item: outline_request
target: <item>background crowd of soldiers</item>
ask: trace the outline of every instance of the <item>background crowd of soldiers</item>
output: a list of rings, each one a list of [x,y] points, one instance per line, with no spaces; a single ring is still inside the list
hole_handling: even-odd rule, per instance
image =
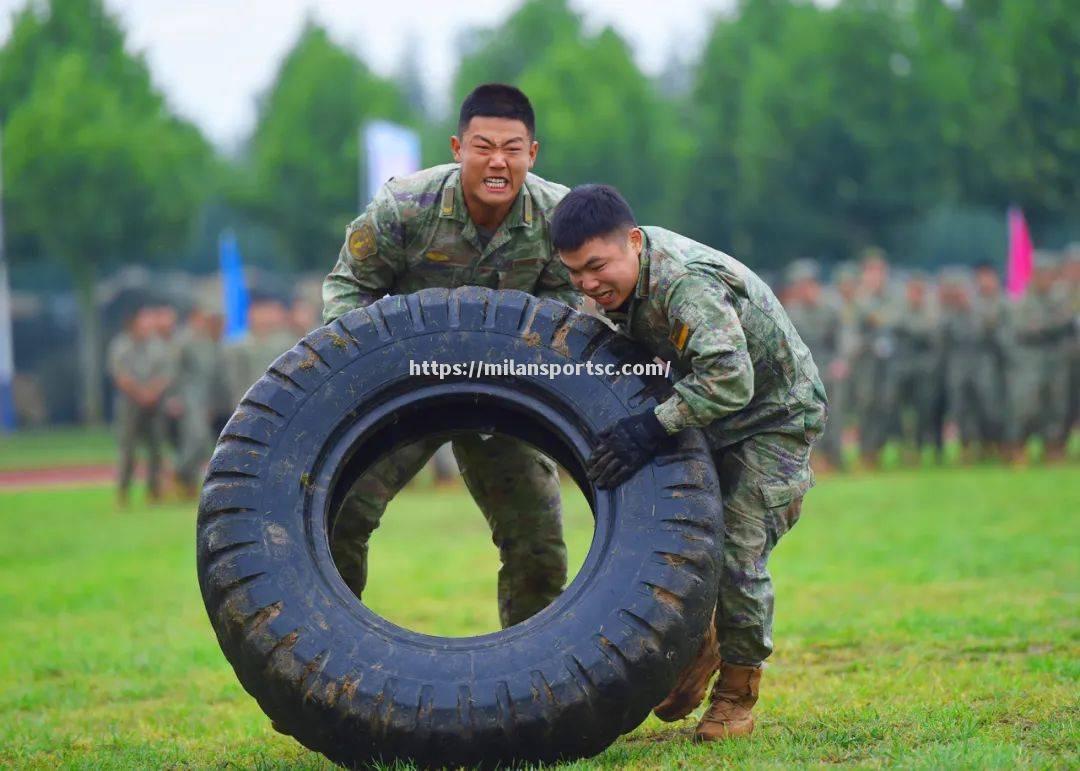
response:
[[[195,496],[215,439],[248,388],[280,354],[294,345],[298,338],[317,326],[317,308],[302,299],[288,304],[279,298],[263,297],[252,300],[247,313],[247,332],[234,342],[225,342],[221,307],[215,303],[195,303],[180,325],[177,310],[169,305],[143,304],[127,315],[123,330],[111,342],[108,353],[108,370],[115,387],[114,415],[119,445],[118,493],[121,504],[126,504],[135,464],[136,448],[141,446],[145,451],[148,499],[155,502],[175,487],[175,494],[186,500]],[[171,455],[171,464],[164,464],[166,454]]]
[[[886,445],[900,447],[902,459],[924,461],[941,459],[946,444],[958,445],[966,461],[990,457],[1011,461],[1025,460],[1031,438],[1039,437],[1049,458],[1062,457],[1072,431],[1077,428],[1080,387],[1080,244],[1060,254],[1037,252],[1032,281],[1016,303],[1006,298],[998,270],[988,263],[970,270],[946,269],[935,276],[909,271],[896,279],[883,252],[870,249],[860,262],[836,266],[827,285],[816,262],[802,259],[790,264],[779,295],[821,370],[830,400],[830,421],[816,453],[823,468],[849,467],[856,456],[867,466],[876,466]],[[119,497],[126,504],[138,445],[145,448],[149,499],[158,500],[170,489],[183,498],[194,497],[216,436],[247,389],[277,357],[318,324],[318,309],[309,301],[260,297],[250,302],[246,335],[233,342],[224,342],[220,305],[196,302],[180,324],[177,310],[169,305],[142,305],[128,315],[123,331],[111,342],[107,365],[117,393],[114,412],[119,445]],[[435,458],[435,479],[445,480],[453,476],[452,462],[442,453]]]
[[[825,285],[813,260],[798,260],[789,267],[780,297],[822,372],[830,404],[829,424],[816,452],[823,463],[836,468],[851,464],[856,453],[864,466],[877,466],[885,446],[899,447],[901,459],[923,462],[943,459],[944,448],[958,445],[962,460],[998,459],[1024,463],[1040,442],[1048,459],[1062,458],[1076,424],[1080,383],[1080,245],[1072,245],[1062,253],[1036,252],[1031,282],[1015,301],[1006,297],[999,272],[993,264],[943,270],[935,276],[911,271],[899,278],[890,277],[890,265],[881,250],[868,250],[859,263],[834,267],[831,284]]]

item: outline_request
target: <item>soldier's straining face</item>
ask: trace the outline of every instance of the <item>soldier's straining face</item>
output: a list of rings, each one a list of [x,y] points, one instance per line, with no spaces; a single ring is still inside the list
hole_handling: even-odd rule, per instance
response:
[[[638,279],[641,250],[643,246],[643,233],[636,227],[624,232],[616,232],[607,236],[592,238],[575,251],[561,251],[559,255],[575,287],[594,300],[605,310],[618,309],[634,292]]]
[[[471,216],[476,224],[486,227],[496,227],[506,215],[521,189],[527,173],[534,165],[539,145],[530,135],[524,123],[515,119],[488,117],[473,117],[461,137],[451,136],[451,147],[455,161],[461,164],[462,189]]]

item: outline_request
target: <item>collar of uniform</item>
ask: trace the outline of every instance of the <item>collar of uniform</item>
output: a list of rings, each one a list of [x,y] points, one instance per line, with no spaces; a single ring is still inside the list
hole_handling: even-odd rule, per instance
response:
[[[440,201],[440,218],[447,218],[456,220],[465,224],[469,219],[465,205],[460,182],[460,168],[456,168],[451,174],[443,188]]]
[[[460,182],[461,175],[459,166],[452,174],[443,189],[440,204],[440,217],[454,219],[465,224],[470,221]],[[504,221],[508,227],[514,228],[531,226],[535,220],[533,199],[526,184],[523,185]]]
[[[647,235],[643,229],[641,229],[643,239],[643,243],[641,251],[639,255],[639,275],[634,294],[634,299],[647,299],[649,295],[650,272],[651,260],[651,246]]]
[[[639,301],[647,299],[649,295],[651,256],[651,248],[649,244],[648,237],[642,228],[643,244],[639,257],[639,272],[638,281],[634,291],[622,312],[614,311],[607,314],[615,323],[625,325],[628,332],[632,326],[634,314]]]
[[[534,209],[533,200],[528,188],[527,183],[523,183],[519,194],[506,218],[509,227],[516,228],[531,226],[534,220]]]

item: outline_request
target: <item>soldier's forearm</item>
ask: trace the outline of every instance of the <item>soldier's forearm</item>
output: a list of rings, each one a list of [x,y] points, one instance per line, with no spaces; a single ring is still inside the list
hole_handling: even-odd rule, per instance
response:
[[[120,374],[114,376],[114,382],[117,389],[126,396],[133,399],[137,399],[139,395],[139,387],[134,379],[126,375]]]
[[[707,371],[701,375],[696,372],[683,378],[675,384],[676,393],[657,408],[657,417],[668,432],[673,433],[688,428],[700,428],[744,408],[752,399],[754,387],[752,368],[734,367],[726,370],[716,369]],[[745,351],[728,353],[725,358],[732,359],[745,355]]]
[[[323,323],[328,324],[348,312],[357,308],[365,307],[372,304],[382,297],[386,292],[376,293],[362,288],[356,284],[340,279],[332,280],[328,277],[323,287],[324,308],[323,313]]]

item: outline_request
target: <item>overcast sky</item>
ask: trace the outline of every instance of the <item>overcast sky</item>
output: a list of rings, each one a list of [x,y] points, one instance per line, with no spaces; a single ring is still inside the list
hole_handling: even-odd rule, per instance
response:
[[[249,132],[254,119],[254,98],[270,84],[281,58],[296,39],[306,17],[310,15],[329,29],[334,39],[355,51],[377,72],[390,76],[398,67],[411,38],[422,53],[421,71],[427,75],[429,99],[444,100],[456,64],[455,41],[459,31],[472,26],[493,26],[504,20],[520,4],[519,0],[255,0],[106,0],[106,5],[123,20],[130,50],[144,52],[156,83],[162,88],[175,110],[197,123],[215,143],[233,146]],[[660,71],[676,49],[684,59],[697,56],[713,16],[734,6],[734,0],[571,0],[571,5],[583,14],[590,31],[612,24],[631,45],[640,66],[651,75]],[[27,0],[0,0],[0,42],[9,37],[11,16]]]

